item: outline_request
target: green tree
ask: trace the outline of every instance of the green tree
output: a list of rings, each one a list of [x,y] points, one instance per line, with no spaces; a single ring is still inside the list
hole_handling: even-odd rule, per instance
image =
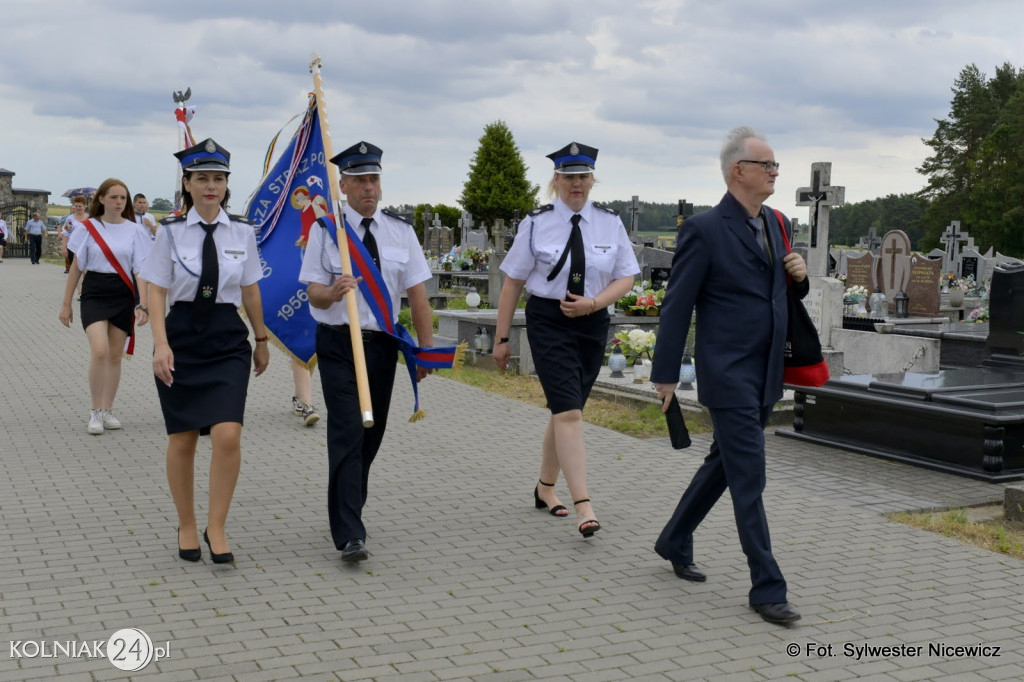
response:
[[[539,187],[530,183],[526,177],[527,167],[508,127],[503,121],[499,120],[485,126],[478,148],[470,164],[468,176],[458,203],[471,214],[477,226],[485,223],[490,227],[496,219],[510,220],[517,209],[523,217],[536,205]]]
[[[980,245],[988,245],[1014,255],[1024,253],[1024,240],[1018,227],[1024,214],[1024,153],[1020,144],[1024,137],[1024,116],[1020,110],[1024,100],[1024,71],[1006,63],[997,68],[993,78],[989,79],[973,64],[964,68],[954,83],[950,113],[947,119],[938,120],[935,135],[924,143],[933,151],[917,171],[928,177],[927,186],[919,193],[929,201],[924,220],[924,246],[936,246],[946,225],[952,220],[960,220]]]
[[[168,199],[164,198],[155,198],[153,201],[151,206],[152,210],[160,212],[166,211],[167,212],[173,210],[173,205]]]

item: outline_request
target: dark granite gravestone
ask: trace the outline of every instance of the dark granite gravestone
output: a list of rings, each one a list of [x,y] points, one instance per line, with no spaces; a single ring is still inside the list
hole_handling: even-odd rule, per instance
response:
[[[865,287],[869,292],[873,292],[875,288],[874,274],[875,268],[875,256],[869,252],[859,257],[849,256],[847,260],[845,285],[847,289],[853,286],[857,285]]]
[[[975,277],[976,282],[979,278],[978,273],[978,258],[961,254],[961,270],[960,274],[961,278]]]
[[[943,369],[936,372],[839,376],[819,388],[795,387],[793,431],[780,430],[778,434],[993,482],[1024,480],[1024,344],[1024,266],[1010,270],[996,269],[993,276],[988,344],[991,354],[982,367]]]
[[[989,328],[988,347],[995,353],[1017,356],[1024,354],[1024,292],[1024,265],[1013,267],[995,268],[991,284],[989,303]]]
[[[939,280],[943,261],[924,258],[926,257],[916,254],[910,258],[910,269],[908,281],[905,291],[909,299],[908,304],[908,310],[911,316],[933,317],[939,313],[940,301]]]
[[[652,267],[650,272],[651,280],[651,288],[656,291],[666,286],[668,282],[671,269],[670,267]]]

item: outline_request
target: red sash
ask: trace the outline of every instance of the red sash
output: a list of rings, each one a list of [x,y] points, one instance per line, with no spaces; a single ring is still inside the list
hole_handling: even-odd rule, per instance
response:
[[[81,222],[92,237],[95,242],[116,272],[132,293],[133,300],[136,300],[137,295],[134,283],[125,271],[91,220],[87,219]],[[134,350],[135,336],[135,312],[133,307],[131,318],[131,331],[126,342],[126,346],[124,350],[125,354],[131,356]]]

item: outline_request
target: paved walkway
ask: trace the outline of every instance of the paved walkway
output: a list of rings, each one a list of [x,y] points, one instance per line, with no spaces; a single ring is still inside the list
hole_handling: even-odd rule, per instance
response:
[[[581,539],[572,521],[554,519],[531,505],[546,411],[437,377],[424,381],[421,396],[430,418],[411,425],[411,391],[398,377],[389,432],[374,470],[366,516],[372,558],[355,569],[341,565],[329,539],[325,507],[325,423],[306,429],[290,414],[291,376],[283,355],[274,351],[269,372],[251,383],[243,441],[244,464],[228,526],[237,565],[189,564],[175,557],[175,517],[162,466],[166,441],[149,363],[151,343],[148,327],[141,330],[136,358],[125,365],[116,407],[124,430],[87,436],[87,343],[79,325],[65,330],[56,319],[64,278],[61,267],[8,258],[0,267],[0,420],[0,627],[5,653],[0,662],[0,680],[47,679],[273,680],[299,678],[331,680],[824,680],[1021,679],[1024,630],[1024,563],[886,520],[883,511],[971,505],[1003,499],[997,486],[770,436],[767,506],[777,555],[804,620],[790,629],[764,623],[746,605],[748,577],[728,502],[719,504],[696,535],[698,560],[710,575],[704,585],[681,582],[652,551],[654,539],[709,445],[708,437],[695,437],[692,449],[676,453],[664,439],[643,441],[586,425],[591,491],[604,529],[588,542]],[[120,628],[141,628],[166,655],[137,673],[122,672],[105,658],[54,654],[54,643],[105,641]],[[204,500],[209,446],[204,438],[197,461],[197,499]],[[954,645],[990,645],[999,651],[956,651]],[[864,654],[863,646],[904,648]]]

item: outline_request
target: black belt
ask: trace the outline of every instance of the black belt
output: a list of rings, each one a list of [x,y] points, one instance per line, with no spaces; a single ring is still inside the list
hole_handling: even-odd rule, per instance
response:
[[[387,333],[382,331],[374,330],[360,329],[363,342],[378,341],[385,339],[389,339],[392,337]],[[349,336],[351,332],[349,324],[337,325],[328,324],[320,322],[319,326],[327,328],[339,333]]]

